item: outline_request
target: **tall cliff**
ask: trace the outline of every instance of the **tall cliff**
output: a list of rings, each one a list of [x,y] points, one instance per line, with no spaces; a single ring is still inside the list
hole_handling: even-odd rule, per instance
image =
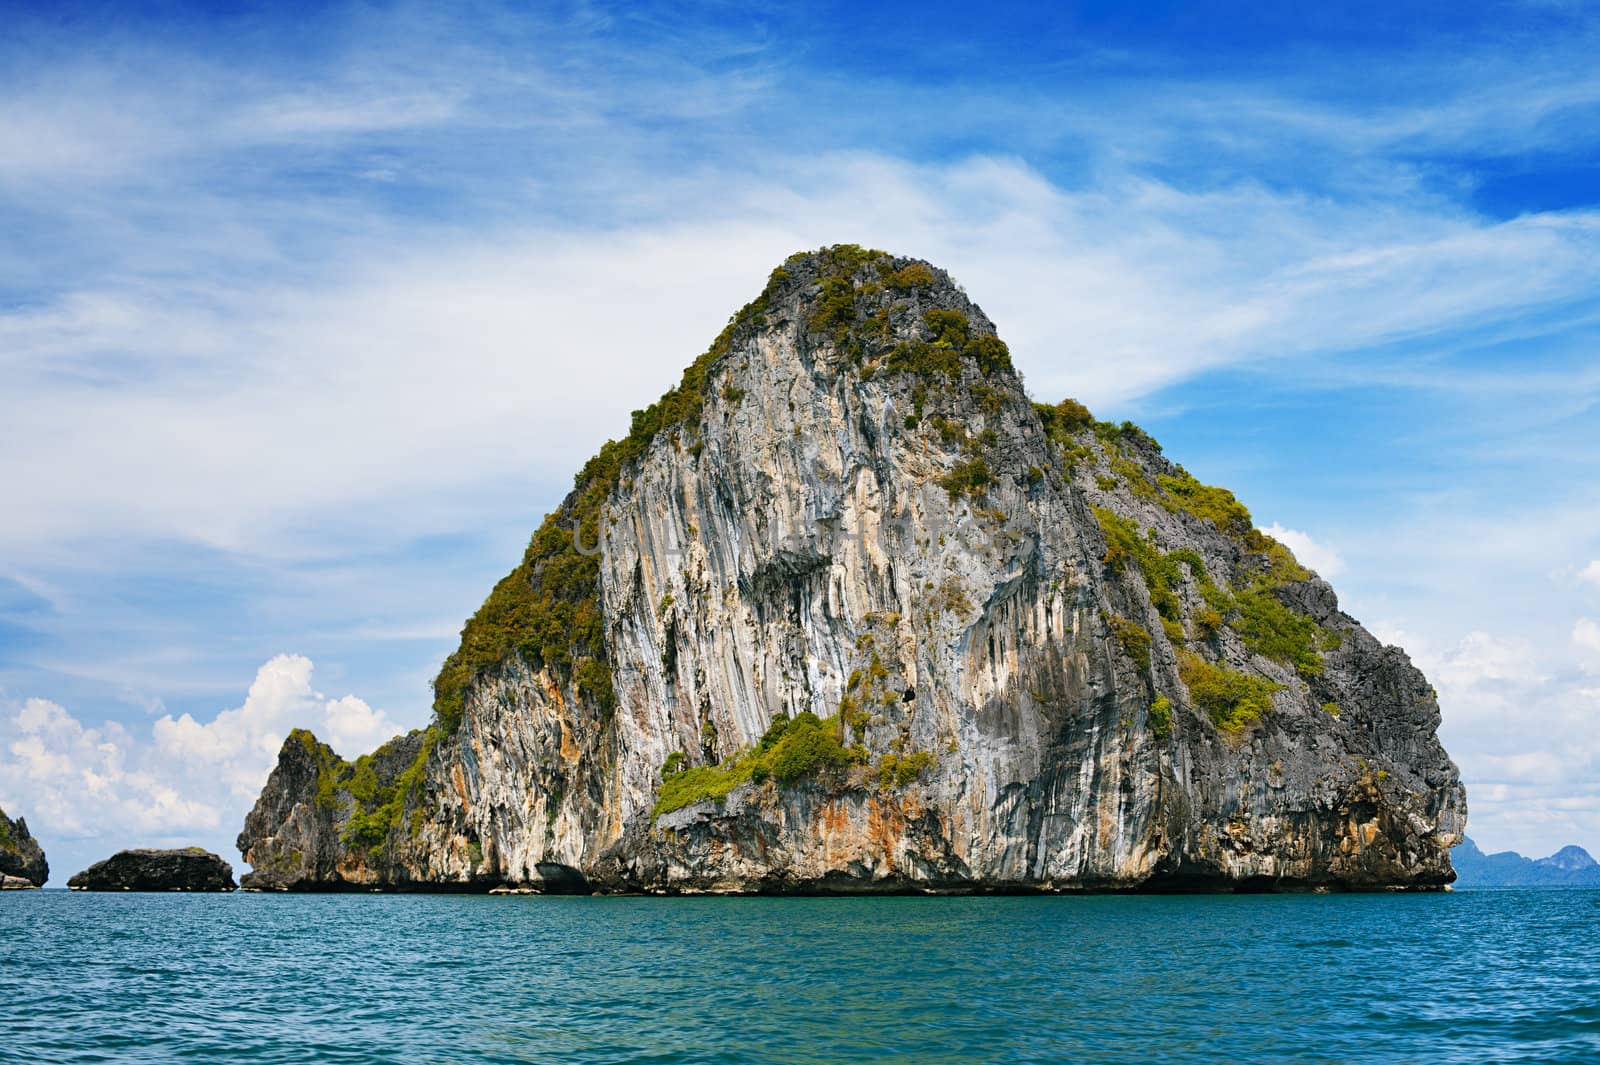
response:
[[[920,262],[843,245],[790,258],[668,394],[582,470],[572,493],[535,534],[522,563],[490,594],[436,680],[435,723],[350,764],[306,732],[293,733],[239,840],[255,887],[473,889],[511,883],[545,890],[776,891],[1363,888],[1441,886],[1453,878],[1448,853],[1466,818],[1458,772],[1438,743],[1436,695],[1400,649],[1382,645],[1339,608],[1333,590],[1258,529],[1231,492],[1199,483],[1134,425],[1099,423],[1078,403],[1032,404],[990,322],[944,272]]]
[[[0,877],[8,877],[27,881],[36,886],[41,886],[48,880],[49,868],[44,852],[29,832],[25,819],[19,817],[14,821],[7,817],[4,810],[0,810]]]

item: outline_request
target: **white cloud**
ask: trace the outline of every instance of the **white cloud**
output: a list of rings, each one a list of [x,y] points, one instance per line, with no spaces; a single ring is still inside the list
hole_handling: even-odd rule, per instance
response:
[[[1508,507],[1484,506],[1481,496],[1454,487],[1444,492],[1398,496],[1394,510],[1359,507],[1336,533],[1351,564],[1339,588],[1343,602],[1380,638],[1403,647],[1438,690],[1442,715],[1441,738],[1468,786],[1469,834],[1485,846],[1545,855],[1570,842],[1600,851],[1600,735],[1594,726],[1597,709],[1595,675],[1583,670],[1585,650],[1573,640],[1574,618],[1583,614],[1583,588],[1552,566],[1550,559],[1591,558],[1600,512],[1591,492]],[[1551,758],[1540,772],[1533,764],[1542,755]]]
[[[1480,630],[1471,632],[1444,652],[1416,654],[1416,660],[1437,687],[1443,718],[1441,737],[1468,782],[1469,832],[1482,846],[1545,854],[1569,842],[1590,843],[1600,835],[1600,788],[1594,783],[1600,763],[1600,735],[1593,727],[1595,689],[1570,662],[1542,656],[1533,641],[1518,637],[1503,637]]]
[[[48,248],[82,248],[83,258],[38,267],[19,242],[14,273],[48,289],[8,303],[0,318],[0,372],[14,401],[0,425],[0,462],[15,468],[0,546],[14,557],[106,530],[265,553],[336,508],[398,535],[438,532],[441,493],[533,473],[558,480],[667,386],[788,252],[845,239],[874,244],[947,265],[999,324],[1038,397],[1116,404],[1210,367],[1299,356],[1512,318],[1600,290],[1600,215],[1581,210],[1488,221],[1415,186],[1418,143],[1552,132],[1547,120],[1597,98],[1586,50],[1571,42],[1500,66],[1492,95],[1451,66],[1414,79],[1393,106],[1337,108],[1278,83],[1092,82],[1075,106],[982,85],[947,88],[806,78],[768,33],[686,24],[668,38],[619,39],[601,22],[490,8],[471,17],[429,10],[342,16],[330,55],[274,74],[222,64],[199,49],[119,48],[113,63],[75,37],[56,43],[72,61],[13,72],[0,123],[0,178],[16,167],[26,213],[59,222],[80,239],[50,233]],[[989,155],[931,164],[872,150],[796,156],[784,122],[798,93],[841,123],[839,144],[882,144],[870,125],[1013,131],[1073,144],[1090,159],[1083,174],[1050,180],[1060,167]],[[765,107],[751,134],[691,140],[723,113]],[[371,195],[360,175],[420,175],[419,195]],[[478,204],[493,217],[462,222],[442,209],[395,213],[418,202]],[[1212,159],[1193,182],[1162,151]],[[1359,166],[1305,163],[1301,144]],[[1337,196],[1303,187],[1349,173]],[[305,186],[308,157],[326,177]],[[1269,157],[1286,180],[1260,177]]]
[[[1589,662],[1600,667],[1600,624],[1587,617],[1580,617],[1575,621],[1572,632],[1573,643],[1589,656]]]
[[[524,226],[466,238],[386,233],[350,245],[334,276],[220,287],[208,282],[87,289],[0,316],[0,347],[18,400],[0,431],[0,456],[20,456],[8,487],[15,515],[0,533],[11,552],[41,551],[103,529],[267,552],[288,528],[320,521],[335,506],[398,534],[438,532],[439,508],[415,500],[535,472],[555,481],[667,387],[788,252],[849,237],[945,264],[996,320],[1041,399],[1074,393],[1094,405],[1123,400],[1212,366],[1344,348],[1414,333],[1447,330],[1600,287],[1600,231],[1574,216],[1497,224],[1316,203],[1252,188],[1193,195],[1149,180],[1120,179],[1090,192],[1065,191],[1019,161],[981,158],[926,167],[865,153],[810,160],[779,159],[753,176],[720,174],[672,184],[657,199],[680,219],[600,233]]]
[[[64,839],[96,844],[106,852],[144,842],[178,839],[203,839],[225,849],[211,837],[237,831],[276,760],[277,751],[291,727],[307,727],[347,757],[364,753],[401,730],[385,715],[353,695],[332,700],[311,688],[312,662],[301,656],[279,655],[261,666],[243,704],[202,723],[187,714],[155,720],[148,738],[140,738],[114,720],[94,727],[83,723],[59,704],[38,698],[0,708],[0,807],[27,815],[34,834],[48,843]]]
[[[1585,582],[1600,586],[1600,560],[1593,560],[1577,574],[1579,580]]]
[[[261,666],[242,706],[218,713],[213,720],[202,725],[189,714],[162,717],[153,724],[153,748],[162,759],[174,765],[206,765],[234,798],[254,801],[286,733],[296,726],[307,727],[342,753],[351,756],[368,751],[400,731],[392,721],[353,695],[331,700],[311,688],[312,663],[305,656],[279,655]]]
[[[1325,579],[1330,580],[1344,570],[1345,563],[1339,552],[1327,545],[1317,541],[1307,533],[1273,523],[1262,530],[1269,535],[1289,547],[1299,561],[1313,570]]]
[[[331,100],[323,93],[264,100],[259,106],[244,111],[230,123],[229,134],[242,144],[280,139],[287,141],[315,136],[367,133],[440,124],[450,119],[455,111],[455,101],[448,98],[424,94],[369,98],[361,97]]]
[[[1540,685],[1549,678],[1540,670],[1536,654],[1531,644],[1523,639],[1502,639],[1482,631],[1473,631],[1462,638],[1456,647],[1430,663],[1432,675],[1443,689],[1466,690],[1491,682],[1513,682],[1526,685]]]
[[[1392,618],[1378,617],[1363,622],[1368,631],[1382,643],[1405,649],[1418,667],[1428,671],[1433,658],[1428,652],[1428,643],[1425,638],[1404,628]]]
[[[139,834],[162,834],[172,830],[217,828],[220,814],[213,804],[184,796],[171,781],[185,778],[128,764],[137,745],[125,728],[113,721],[98,727],[86,727],[58,704],[42,699],[29,699],[0,724],[0,781],[4,781],[4,807],[28,812],[35,835],[97,836],[108,829]]]

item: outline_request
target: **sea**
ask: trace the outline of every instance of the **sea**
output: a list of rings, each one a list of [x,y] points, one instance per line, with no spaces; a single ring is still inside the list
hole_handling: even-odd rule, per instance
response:
[[[0,895],[0,1063],[446,1063],[1179,1062],[1600,1062],[1600,891],[1532,889],[1439,894],[814,898],[87,894],[51,890]]]

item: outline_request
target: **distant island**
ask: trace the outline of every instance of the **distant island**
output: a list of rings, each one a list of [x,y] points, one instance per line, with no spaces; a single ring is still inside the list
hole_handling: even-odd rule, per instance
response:
[[[1583,848],[1570,845],[1545,858],[1531,859],[1513,851],[1486,854],[1468,837],[1453,850],[1452,860],[1458,876],[1456,887],[1600,887],[1600,864]]]

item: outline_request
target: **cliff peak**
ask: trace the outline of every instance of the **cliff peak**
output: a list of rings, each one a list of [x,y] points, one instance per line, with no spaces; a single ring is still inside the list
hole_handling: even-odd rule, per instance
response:
[[[1584,848],[1574,845],[1567,845],[1552,855],[1538,860],[1539,864],[1568,872],[1582,871],[1592,869],[1599,865]]]

